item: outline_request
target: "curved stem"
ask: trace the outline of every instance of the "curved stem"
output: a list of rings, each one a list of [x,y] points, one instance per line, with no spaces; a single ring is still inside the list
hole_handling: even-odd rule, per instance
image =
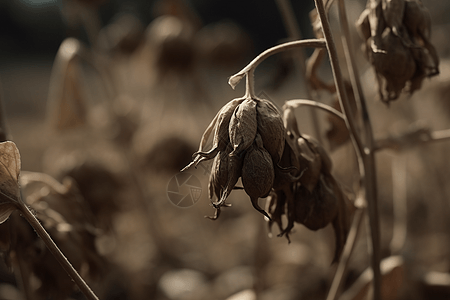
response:
[[[19,207],[20,211],[36,232],[38,235],[44,242],[48,249],[52,254],[58,262],[77,285],[86,298],[90,300],[98,300],[98,298],[64,255],[38,220],[28,207],[23,201],[19,201]]]
[[[276,0],[280,13],[285,24],[285,27],[291,40],[301,40],[302,38],[300,27],[296,19],[290,0]],[[300,74],[305,78],[306,74],[306,70],[305,55],[303,47],[294,53],[294,64],[297,68]],[[309,113],[311,117],[312,128],[314,133],[314,135],[320,144],[324,144],[323,143],[321,132],[321,128],[316,110],[311,109]],[[308,99],[313,99],[311,89],[311,83],[307,80],[303,80],[306,84],[306,95]]]
[[[303,47],[323,48],[326,47],[326,43],[324,39],[311,39],[307,40],[303,40],[284,43],[280,45],[275,46],[266,50],[259,55],[254,59],[245,67],[240,71],[234,75],[230,77],[228,82],[230,86],[234,89],[240,81],[251,69],[255,69],[259,64],[267,58],[275,54],[280,52],[298,48]]]
[[[342,74],[339,64],[338,56],[333,36],[328,19],[326,14],[324,5],[322,0],[315,0],[316,6],[321,20],[324,36],[327,42],[327,47],[330,58],[331,65],[336,85],[338,97],[343,111],[346,116],[346,124],[357,151],[358,158],[362,164],[360,168],[360,174],[366,200],[368,204],[369,219],[370,225],[370,239],[369,252],[371,252],[371,264],[374,276],[373,285],[373,300],[381,300],[381,282],[380,263],[381,259],[380,246],[379,213],[378,212],[375,164],[375,160],[373,148],[374,144],[373,133],[367,109],[365,105],[365,100],[361,99],[361,112],[363,119],[364,134],[366,146],[363,144],[359,135],[356,124],[349,101],[347,97]],[[351,66],[354,70],[354,66]]]
[[[315,101],[311,100],[297,99],[292,99],[294,100],[290,100],[286,101],[285,105],[290,106],[294,108],[296,108],[303,105],[305,106],[309,106],[321,109],[338,117],[342,119],[343,120],[345,120],[345,115],[340,112],[332,107],[328,105]]]

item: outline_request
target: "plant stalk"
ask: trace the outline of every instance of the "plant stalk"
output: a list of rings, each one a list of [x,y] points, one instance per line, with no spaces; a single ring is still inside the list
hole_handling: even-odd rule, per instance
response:
[[[324,36],[327,42],[327,46],[337,91],[338,98],[343,111],[346,116],[346,125],[350,132],[351,137],[356,149],[358,160],[362,163],[360,169],[361,181],[364,194],[368,207],[370,227],[370,236],[371,264],[374,276],[373,285],[373,300],[381,300],[381,282],[380,263],[381,259],[380,246],[379,217],[377,199],[375,158],[373,149],[374,143],[373,134],[369,116],[365,102],[360,98],[361,112],[363,120],[363,130],[362,134],[365,139],[365,145],[361,142],[356,122],[353,116],[351,107],[347,97],[335,43],[328,19],[326,14],[324,5],[322,0],[315,0],[316,6],[321,20]]]
[[[26,219],[34,229],[38,235],[44,242],[48,249],[63,268],[71,278],[77,285],[86,298],[90,300],[97,300],[99,299],[83,279],[58,247],[45,229],[26,204],[21,200],[19,202],[19,207],[20,211]]]

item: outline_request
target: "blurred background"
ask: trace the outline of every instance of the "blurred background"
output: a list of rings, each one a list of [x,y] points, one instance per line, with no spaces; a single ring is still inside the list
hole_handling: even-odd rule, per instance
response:
[[[168,192],[173,191],[171,184],[196,150],[202,134],[219,109],[230,100],[244,95],[243,82],[233,91],[227,84],[228,77],[237,72],[263,50],[290,39],[276,1],[232,1],[172,0],[0,0],[0,93],[10,137],[17,145],[21,154],[22,170],[49,174],[61,182],[68,177],[74,179],[82,213],[58,207],[64,197],[50,193],[39,184],[23,183],[25,196],[47,204],[32,208],[50,207],[63,217],[44,223],[71,260],[76,261],[83,276],[101,299],[226,299],[230,300],[275,299],[325,299],[336,268],[331,262],[334,254],[334,233],[330,226],[314,233],[297,223],[290,245],[285,238],[277,238],[278,228],[272,228],[273,237],[269,238],[267,223],[251,206],[248,196],[242,191],[234,191],[229,198],[233,206],[224,210],[215,222],[203,218],[214,214],[208,198],[209,161],[189,172],[199,181],[192,184],[201,191],[194,205],[183,208],[175,205]],[[377,155],[383,258],[402,257],[390,264],[388,299],[448,299],[450,295],[450,260],[448,144],[436,143],[399,152],[387,151]],[[384,137],[402,132],[418,120],[436,130],[450,128],[448,97],[450,79],[447,58],[450,53],[448,38],[450,5],[446,1],[426,0],[432,19],[432,40],[441,58],[440,75],[424,83],[421,91],[392,103],[389,107],[378,101],[374,75],[360,48],[361,41],[356,31],[352,30],[355,52],[377,137]],[[44,255],[44,247],[21,224],[22,251],[11,251],[10,241],[0,241],[2,248],[16,254],[2,265],[0,280],[0,299],[83,299],[50,257]],[[269,57],[256,71],[256,93],[270,99],[280,108],[287,99],[309,98],[304,76],[296,69],[292,52]],[[357,177],[357,167],[350,142],[334,149],[325,138],[329,125],[326,115],[319,112],[322,140],[334,163],[333,174],[350,190]],[[394,257],[390,247],[395,225],[393,196],[399,176],[405,178],[408,203],[407,240]],[[363,224],[342,288],[347,291],[369,265],[365,228]],[[292,1],[291,6],[304,38],[313,38],[309,15],[315,4],[311,1]],[[297,112],[301,133],[313,134],[310,110],[302,109]],[[350,24],[354,23],[365,7],[365,1],[347,1]],[[332,81],[326,59],[318,71],[325,81]],[[19,228],[20,216],[15,216],[0,227]],[[324,93],[318,96],[324,103],[331,104],[334,96]],[[331,10],[331,23],[338,29],[336,10]],[[343,299],[366,299],[362,296],[347,293]],[[71,224],[72,231],[62,230],[61,223]],[[28,267],[19,264],[21,255],[26,258]],[[69,243],[73,235],[83,242]],[[303,55],[310,55],[313,50],[306,50]]]

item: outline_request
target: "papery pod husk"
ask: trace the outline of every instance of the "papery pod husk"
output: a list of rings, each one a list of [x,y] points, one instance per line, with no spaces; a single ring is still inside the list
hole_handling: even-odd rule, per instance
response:
[[[215,194],[215,197],[220,200],[222,192],[225,188],[228,182],[229,155],[232,150],[230,143],[224,151],[220,151],[218,155],[214,159],[211,170],[209,181],[209,197],[211,201]]]
[[[263,142],[260,135],[257,133],[254,144],[246,152],[242,168],[242,181],[245,192],[250,196],[253,207],[267,217],[270,218],[268,214],[258,206],[258,199],[263,198],[268,196],[272,188],[275,176],[272,159],[270,154],[263,146]]]
[[[325,227],[337,216],[337,208],[338,202],[333,185],[330,181],[330,175],[320,175],[319,181],[313,191],[309,192],[305,187],[301,185],[297,186],[294,194],[295,200],[295,221],[304,225],[311,230],[317,230]]]
[[[386,27],[386,23],[383,16],[383,11],[382,7],[381,0],[369,0],[368,5],[369,12],[368,19],[370,27],[371,34],[371,39],[366,41],[370,42],[368,44],[368,51],[385,53],[383,48],[381,45],[381,37]]]
[[[291,136],[297,138],[301,136],[300,132],[299,132],[297,120],[295,116],[294,108],[284,104],[283,109],[283,122],[286,129],[287,136]],[[290,146],[294,149],[294,144],[296,143],[294,143]]]
[[[257,118],[256,107],[257,103],[251,98],[247,98],[241,103],[237,107],[232,115],[230,120],[228,129],[229,133],[229,137],[233,150],[229,156],[241,155],[241,153],[249,148],[252,144],[256,136],[257,132]]]
[[[413,0],[405,0],[405,11],[403,21],[404,25],[413,38],[419,37],[423,39],[429,39],[431,31],[431,17],[429,12],[427,8],[423,5],[421,1]]]
[[[302,224],[310,230],[319,230],[332,223],[335,234],[335,250],[333,263],[338,261],[344,247],[351,223],[351,219],[355,208],[331,174],[322,174],[315,189],[311,193],[304,187],[300,185],[296,187],[295,196],[295,221]]]
[[[312,146],[307,140],[302,137],[297,139],[297,145],[298,159],[302,168],[305,168],[305,171],[300,179],[301,184],[310,192],[313,191],[319,179],[321,173],[322,165],[322,160],[320,154],[315,151]]]
[[[304,134],[302,137],[308,144],[310,148],[311,149],[316,153],[320,155],[321,161],[322,163],[321,172],[325,174],[330,174],[332,169],[332,161],[331,159],[325,150],[320,144],[317,140],[310,136]]]
[[[301,166],[296,154],[296,152],[291,148],[289,140],[294,139],[291,137],[286,137],[284,142],[285,144],[283,151],[283,154],[278,165],[274,165],[275,179],[274,178],[273,188],[276,190],[280,189],[289,188],[290,184],[300,179],[299,175],[300,176],[305,166]],[[289,167],[293,170],[286,171]]]
[[[285,129],[281,115],[277,108],[270,101],[262,99],[258,99],[256,108],[257,116],[257,131],[261,136],[263,143],[264,147],[270,154],[275,165],[279,163],[280,160],[283,153],[285,141]]]
[[[223,151],[229,143],[229,134],[228,129],[230,120],[232,115],[236,108],[246,98],[237,98],[230,101],[222,107],[213,119],[204,132],[201,139],[198,151],[193,154],[193,161],[181,170],[184,171],[192,166],[196,166],[202,161],[211,159],[215,157],[219,151]],[[213,141],[213,145],[209,151],[204,151],[210,136],[214,131]]]
[[[382,4],[383,16],[387,27],[390,27],[393,33],[401,39],[404,45],[409,47],[413,45],[412,44],[410,38],[406,29],[403,25],[403,21],[405,12],[405,0],[382,0]]]
[[[222,206],[226,206],[225,202],[228,197],[234,188],[239,178],[241,177],[243,165],[243,162],[246,151],[245,150],[237,155],[233,155],[231,152],[228,156],[228,165],[227,180],[225,188],[224,188],[219,201],[213,202],[213,206],[218,209]],[[218,216],[219,211],[217,211],[215,216]],[[217,218],[212,218],[215,219]]]

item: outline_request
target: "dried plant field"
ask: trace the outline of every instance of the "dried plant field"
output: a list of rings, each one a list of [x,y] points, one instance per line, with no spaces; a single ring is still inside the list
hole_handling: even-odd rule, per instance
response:
[[[395,300],[450,299],[450,103],[450,70],[448,37],[450,4],[443,0],[311,0],[301,4],[286,0],[262,1],[260,7],[219,3],[215,9],[202,1],[186,0],[132,1],[128,6],[118,0],[10,0],[0,3],[0,24],[11,27],[0,31],[0,299],[17,300],[101,299],[106,300],[216,300],[372,299]]]

